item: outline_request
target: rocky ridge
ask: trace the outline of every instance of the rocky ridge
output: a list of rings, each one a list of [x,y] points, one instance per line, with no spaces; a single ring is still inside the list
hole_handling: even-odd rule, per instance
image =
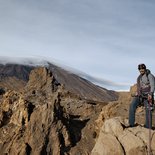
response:
[[[49,69],[52,73],[54,76],[56,80],[55,82],[60,83],[69,91],[74,93],[85,99],[89,99],[99,101],[113,101],[118,99],[118,94],[114,91],[108,90],[104,88],[99,87],[96,85],[95,85],[87,80],[82,78],[81,77],[66,70],[62,68],[47,62],[46,66],[39,66],[41,67],[45,67]],[[40,67],[38,66],[33,66],[17,64],[7,64],[3,65],[0,65],[0,87],[5,87],[6,88],[19,90],[17,89],[23,89],[28,81],[29,79],[30,72],[35,68]]]
[[[91,153],[91,155],[116,155],[154,155],[155,153],[155,131],[151,130],[151,139],[149,139],[149,130],[139,125],[139,126],[132,128],[127,128],[128,124],[128,120],[126,120],[120,117],[114,117],[116,118],[107,119],[104,123],[100,130],[99,135],[96,141],[96,143]],[[150,152],[149,145],[149,140],[151,140],[151,150]]]
[[[95,142],[95,145],[92,151],[91,150],[91,155],[124,155],[155,155],[155,129],[154,131],[155,124],[154,120],[155,116],[155,112],[153,112],[153,129],[151,129],[151,134],[149,138],[149,129],[144,128],[145,115],[145,111],[144,107],[138,107],[136,113],[136,122],[134,123],[138,124],[133,128],[129,127],[128,120],[129,106],[131,102],[132,98],[131,96],[135,93],[136,89],[136,85],[135,85],[131,87],[130,92],[120,92],[118,101],[109,102],[107,105],[103,106],[102,110],[99,115],[99,116],[95,121],[96,126],[95,131],[97,134]],[[149,147],[151,144],[151,152]]]
[[[55,154],[75,154],[79,153],[84,154],[89,154],[93,147],[95,143],[94,138],[94,129],[95,127],[92,123],[95,119],[104,103],[89,101],[81,99],[78,95],[70,92],[63,87],[63,85],[57,83],[56,80],[51,71],[44,67],[40,67],[31,71],[30,79],[25,87],[23,91],[19,91],[9,90],[2,95],[1,94],[0,115],[0,146],[1,154],[7,154],[11,155],[18,154]]]

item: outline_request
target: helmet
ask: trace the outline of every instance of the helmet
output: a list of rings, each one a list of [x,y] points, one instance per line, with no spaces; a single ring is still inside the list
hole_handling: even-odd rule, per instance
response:
[[[146,69],[146,65],[144,64],[139,64],[138,67],[139,71],[141,69]]]

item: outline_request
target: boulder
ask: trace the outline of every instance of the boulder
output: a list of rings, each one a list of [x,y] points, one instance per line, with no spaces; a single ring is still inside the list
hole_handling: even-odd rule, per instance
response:
[[[121,154],[128,155],[146,155],[149,151],[149,140],[152,140],[151,141],[151,149],[152,155],[155,155],[155,132],[154,130],[150,130],[145,128],[140,125],[137,126],[132,128],[131,127],[127,127],[127,120],[120,117],[113,117],[115,118],[106,119],[103,124],[104,125],[100,128],[100,132],[99,135],[96,140],[96,143],[91,153],[93,155],[106,155],[111,154],[123,155]],[[149,130],[151,133],[151,138],[149,139]],[[117,151],[117,152],[114,151],[118,150]]]
[[[123,130],[123,127],[121,123],[121,119],[118,117],[114,118],[111,119],[107,120],[106,120],[101,130],[106,133],[111,133],[109,134],[113,135],[117,137],[122,134]]]
[[[131,132],[127,130],[125,130],[118,138],[119,141],[123,147],[125,151],[125,154],[128,155],[146,155],[147,153],[146,147],[142,139],[141,139],[135,135]]]
[[[99,138],[98,138],[95,146],[92,151],[91,155],[122,155],[124,154],[123,147],[122,149],[121,145],[115,136],[109,133],[105,133],[101,131],[99,135]]]

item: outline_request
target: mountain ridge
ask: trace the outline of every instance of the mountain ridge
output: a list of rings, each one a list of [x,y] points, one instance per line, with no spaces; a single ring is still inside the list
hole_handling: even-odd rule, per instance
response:
[[[59,154],[63,155],[68,154],[75,154],[74,152],[78,153],[79,151],[83,154],[85,151],[88,152],[92,149],[95,143],[93,138],[94,130],[95,126],[93,122],[98,115],[102,108],[107,102],[101,103],[93,101],[84,100],[80,97],[66,90],[64,86],[55,82],[55,78],[52,72],[48,69],[44,67],[37,67],[30,72],[29,80],[26,85],[22,91],[7,90],[4,94],[0,95],[0,138],[0,150],[2,154],[8,154],[12,155],[17,154],[27,154],[28,151],[30,155],[31,154]]]
[[[62,68],[50,63],[48,63],[48,66],[44,66],[44,67],[49,69],[53,74],[58,82],[64,85],[68,90],[77,94],[83,98],[87,99],[104,101],[108,101],[117,100],[118,96],[116,92],[114,91],[108,90],[104,88],[102,88],[79,76],[74,73],[69,72]],[[32,66],[17,64],[13,64],[9,63],[4,65],[0,64],[0,77],[4,77],[4,81],[6,79],[5,77],[13,77],[21,80],[24,81],[23,84],[20,89],[25,86],[25,84],[29,79],[29,75],[31,71],[35,68],[40,67],[38,66]],[[1,82],[0,81],[0,86],[2,86]]]

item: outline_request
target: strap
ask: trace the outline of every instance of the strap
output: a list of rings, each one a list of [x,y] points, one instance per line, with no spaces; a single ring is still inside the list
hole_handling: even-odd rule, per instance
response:
[[[141,80],[142,75],[139,75],[137,79],[137,92],[139,96],[141,93],[140,82],[140,78]]]

